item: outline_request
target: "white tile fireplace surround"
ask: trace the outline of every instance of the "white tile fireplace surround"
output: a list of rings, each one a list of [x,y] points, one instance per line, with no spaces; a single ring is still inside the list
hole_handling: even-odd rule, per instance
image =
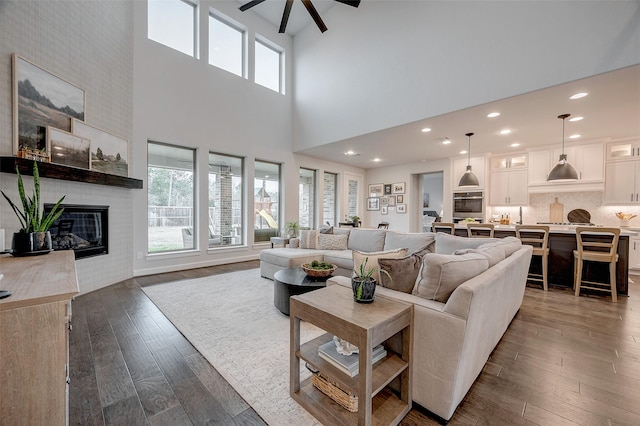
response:
[[[41,192],[44,203],[51,203],[56,201],[65,194],[64,204],[109,205],[109,254],[84,258],[76,260],[77,274],[81,293],[86,293],[111,284],[127,279],[132,276],[133,264],[132,251],[133,218],[132,201],[134,196],[143,194],[140,189],[128,189],[116,187],[53,179],[41,178]],[[12,234],[20,227],[14,212],[3,198],[0,202],[0,228],[5,229],[5,246],[10,247]],[[9,173],[0,173],[0,186],[13,200],[17,199],[17,176]],[[33,187],[33,179],[29,176],[23,176],[26,192],[30,193]]]

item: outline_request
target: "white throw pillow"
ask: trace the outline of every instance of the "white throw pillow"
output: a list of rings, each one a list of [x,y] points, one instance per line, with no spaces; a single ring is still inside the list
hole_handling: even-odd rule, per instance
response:
[[[300,248],[303,249],[316,249],[318,244],[317,245],[318,240],[319,232],[318,230],[301,230],[299,238]]]
[[[317,248],[323,250],[347,250],[348,235],[328,234],[319,234],[318,237]]]
[[[359,271],[361,263],[362,265],[367,260],[365,271],[371,268],[375,268],[372,277],[375,278],[380,283],[380,276],[378,259],[382,258],[389,259],[397,259],[407,256],[408,248],[399,248],[394,250],[371,252],[364,252],[356,250],[353,250],[353,260],[354,270]]]

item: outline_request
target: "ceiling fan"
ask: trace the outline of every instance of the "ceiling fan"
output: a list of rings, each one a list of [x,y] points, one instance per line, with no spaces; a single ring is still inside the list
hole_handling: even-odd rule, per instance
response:
[[[314,21],[323,34],[327,29],[327,28],[316,9],[310,0],[301,0]],[[293,3],[293,0],[286,0],[285,6],[282,17],[279,29],[279,33],[284,33],[286,28]],[[266,0],[251,0],[238,8],[243,12],[265,1]],[[358,7],[361,0],[334,0],[340,3],[346,4],[353,7]]]

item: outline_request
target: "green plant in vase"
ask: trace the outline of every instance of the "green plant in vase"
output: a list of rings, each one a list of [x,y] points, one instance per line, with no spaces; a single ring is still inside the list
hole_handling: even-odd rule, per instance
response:
[[[4,191],[0,190],[2,194],[12,208],[17,217],[20,222],[21,227],[19,231],[13,234],[12,245],[13,255],[33,254],[39,252],[43,253],[48,253],[52,248],[51,238],[49,229],[61,215],[64,210],[60,206],[65,197],[64,196],[56,203],[48,214],[44,216],[44,210],[41,206],[40,180],[37,162],[33,161],[33,175],[34,187],[32,197],[26,194],[22,177],[16,165],[16,171],[18,178],[18,192],[22,209],[9,198]]]
[[[293,238],[297,237],[299,233],[299,225],[297,221],[292,220],[286,223],[285,228],[286,233],[286,237]]]
[[[354,274],[352,278],[352,286],[354,301],[361,303],[369,303],[373,302],[377,281],[373,276],[376,270],[387,275],[391,280],[391,277],[387,271],[374,267],[367,268],[368,258],[367,256],[362,263],[354,269]]]

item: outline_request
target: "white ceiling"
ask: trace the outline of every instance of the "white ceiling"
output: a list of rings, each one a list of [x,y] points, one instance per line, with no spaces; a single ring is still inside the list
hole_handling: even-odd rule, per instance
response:
[[[501,153],[522,151],[539,146],[557,144],[560,148],[562,141],[562,121],[556,117],[564,113],[585,117],[581,121],[565,123],[565,143],[569,145],[576,142],[603,140],[640,136],[640,64],[607,73],[439,116],[320,146],[299,151],[297,153],[365,168],[383,167],[459,156],[461,150],[466,149],[468,144],[466,133],[473,132],[471,140],[471,155],[483,153]],[[588,92],[589,96],[576,100],[569,100],[570,96],[579,92]],[[502,114],[496,118],[486,118],[487,114],[494,111]],[[348,157],[343,153],[351,149],[360,155]],[[446,146],[441,143],[446,136],[454,142]],[[502,129],[512,129],[509,135],[499,134]],[[582,134],[579,139],[568,139],[572,134]],[[433,130],[428,133],[420,132],[425,126]],[[514,142],[521,143],[518,148],[509,147]],[[380,162],[373,162],[375,157],[380,158]]]

